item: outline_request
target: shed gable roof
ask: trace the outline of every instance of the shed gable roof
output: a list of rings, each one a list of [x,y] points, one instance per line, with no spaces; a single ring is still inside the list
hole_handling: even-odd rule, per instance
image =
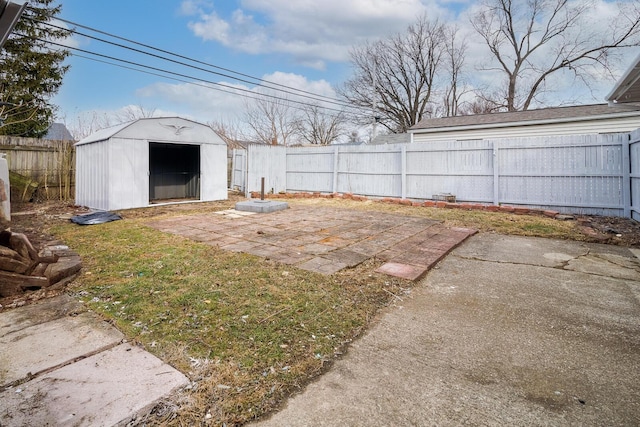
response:
[[[225,145],[225,143],[219,135],[208,126],[194,121],[177,117],[157,117],[153,118],[144,118],[100,130],[78,142],[76,145],[80,145],[102,141],[116,137],[126,139],[145,139],[160,142],[166,141],[171,142],[195,142]]]

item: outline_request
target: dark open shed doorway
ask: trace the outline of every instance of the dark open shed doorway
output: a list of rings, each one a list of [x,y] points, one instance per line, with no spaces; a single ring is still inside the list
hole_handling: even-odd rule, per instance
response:
[[[161,200],[188,199],[200,199],[200,145],[156,143],[149,143],[149,165],[150,169],[149,184],[149,194],[150,202],[157,202]]]

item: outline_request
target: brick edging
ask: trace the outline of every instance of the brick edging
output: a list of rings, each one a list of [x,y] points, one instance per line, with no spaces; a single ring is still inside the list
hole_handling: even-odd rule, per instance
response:
[[[394,198],[387,197],[379,199],[367,197],[350,193],[344,193],[296,192],[289,193],[265,194],[265,198],[273,199],[284,198],[288,199],[305,198],[331,198],[361,201],[373,201],[410,206],[452,209],[477,210],[481,211],[511,213],[522,215],[540,215],[555,219],[560,213],[554,210],[532,209],[520,206],[492,205],[478,203],[454,202],[449,202],[428,200],[421,202],[408,199]],[[260,198],[260,192],[251,192],[251,198]]]

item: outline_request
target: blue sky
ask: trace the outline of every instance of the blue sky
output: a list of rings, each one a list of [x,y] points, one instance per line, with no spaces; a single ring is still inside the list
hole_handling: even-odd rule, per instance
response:
[[[476,3],[468,0],[158,0],[62,0],[61,18],[222,67],[326,96],[336,96],[332,88],[350,77],[348,51],[355,45],[401,31],[423,14],[449,22],[456,22],[463,32],[471,32],[467,14]],[[201,121],[234,120],[243,113],[243,98],[225,93],[72,56],[68,62],[72,67],[65,77],[63,87],[53,101],[59,108],[59,119],[70,125],[88,121],[92,117],[114,114],[129,106],[141,106],[160,115],[178,115]],[[256,90],[254,85],[173,65],[75,35],[69,44],[82,49],[232,85],[238,85],[247,90]],[[581,103],[601,102],[614,83],[604,78],[602,83],[593,95],[581,94],[577,97]],[[485,52],[472,36],[467,61],[482,58]],[[637,51],[629,55],[629,62],[637,56]]]

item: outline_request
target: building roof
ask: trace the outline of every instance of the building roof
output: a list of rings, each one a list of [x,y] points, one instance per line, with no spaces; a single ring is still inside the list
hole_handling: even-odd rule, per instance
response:
[[[640,102],[640,54],[634,62],[617,82],[613,89],[605,99],[610,103]]]
[[[440,118],[423,119],[409,130],[410,133],[433,132],[443,131],[451,128],[462,129],[492,128],[525,125],[576,122],[581,121],[611,118],[640,116],[640,103],[618,103],[616,104],[601,104],[561,107],[555,107],[523,111],[471,115]]]
[[[371,145],[394,144],[399,144],[412,142],[411,141],[409,134],[405,133],[401,133],[399,134],[381,134],[376,136],[370,143]]]
[[[68,141],[72,141],[75,139],[67,128],[63,123],[52,123],[46,133],[43,139],[49,140]]]
[[[139,139],[137,138],[149,139],[160,142],[163,141],[201,142],[205,141],[216,144],[225,144],[224,140],[209,126],[190,120],[178,117],[154,117],[150,118],[142,118],[100,130],[79,141],[76,146],[97,142],[106,141],[113,137],[129,139]]]

